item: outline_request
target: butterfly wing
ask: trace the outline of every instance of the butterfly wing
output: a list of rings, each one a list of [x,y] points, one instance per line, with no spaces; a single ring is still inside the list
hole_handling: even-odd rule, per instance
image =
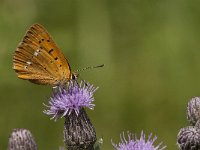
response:
[[[68,62],[49,34],[44,27],[38,24],[33,24],[27,32],[22,41],[18,46],[14,54],[13,61],[13,68],[16,72],[19,78],[28,80],[35,83],[40,84],[44,84],[55,85],[66,82],[66,81],[70,79],[71,74],[71,70]]]

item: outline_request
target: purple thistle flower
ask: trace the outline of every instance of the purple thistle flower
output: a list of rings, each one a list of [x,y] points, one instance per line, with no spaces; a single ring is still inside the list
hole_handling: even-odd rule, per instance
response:
[[[189,126],[187,127],[181,128],[178,134],[177,139],[177,144],[180,150],[199,150],[200,148],[200,129],[198,127],[194,126]]]
[[[58,86],[57,88],[54,92],[51,98],[50,97],[49,105],[44,105],[46,106],[50,109],[46,110],[44,110],[44,113],[48,115],[52,115],[52,119],[58,120],[57,119],[67,115],[69,115],[73,112],[71,111],[75,111],[75,112],[78,117],[79,113],[79,112],[82,107],[86,107],[90,109],[94,109],[95,104],[91,104],[94,100],[93,94],[98,88],[97,86],[97,88],[92,85],[89,84],[82,81],[81,82],[80,84],[76,83],[77,82],[70,81],[68,84],[67,88],[66,88],[63,86]]]
[[[153,145],[157,138],[155,135],[153,139],[152,136],[152,134],[149,135],[147,140],[146,141],[145,135],[142,130],[141,135],[141,137],[139,139],[133,134],[129,132],[127,132],[128,138],[127,140],[123,131],[122,135],[121,133],[120,136],[121,143],[117,144],[114,144],[112,141],[112,144],[116,150],[163,150],[167,147],[165,146],[161,147],[161,143],[162,144],[161,142],[158,146],[154,147],[154,145]]]

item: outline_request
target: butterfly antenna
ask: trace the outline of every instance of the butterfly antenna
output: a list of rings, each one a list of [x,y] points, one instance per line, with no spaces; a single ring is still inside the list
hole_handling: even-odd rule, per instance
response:
[[[76,70],[76,72],[78,72],[90,69],[99,68],[104,66],[104,64],[100,64],[102,65],[94,66],[87,67],[80,69]]]

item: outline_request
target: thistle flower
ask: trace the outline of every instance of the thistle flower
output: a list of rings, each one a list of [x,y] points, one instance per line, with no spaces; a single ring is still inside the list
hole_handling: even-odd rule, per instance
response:
[[[199,150],[200,148],[200,129],[198,127],[194,126],[189,126],[181,129],[180,130],[177,137],[177,144],[180,150]]]
[[[37,146],[35,141],[30,131],[25,129],[13,129],[13,130],[9,138],[8,149],[9,150],[37,150]]]
[[[156,147],[153,145],[157,138],[155,135],[153,139],[152,136],[152,134],[149,135],[146,141],[145,135],[142,131],[141,133],[141,137],[139,139],[133,134],[129,132],[127,132],[128,138],[127,140],[124,133],[124,131],[121,135],[120,133],[120,138],[121,142],[118,144],[114,144],[112,141],[112,144],[116,150],[163,150],[167,147],[165,146],[160,147],[162,143],[161,143],[157,146]]]
[[[194,97],[188,102],[187,109],[187,118],[191,124],[191,125],[195,125],[196,124],[199,119],[200,121],[200,97]]]
[[[96,141],[96,133],[94,128],[91,122],[84,109],[84,107],[91,109],[94,109],[94,104],[91,103],[95,100],[94,99],[93,95],[97,88],[90,84],[82,81],[80,84],[76,83],[77,82],[70,81],[67,86],[67,89],[63,86],[59,86],[53,94],[49,102],[49,106],[45,105],[50,109],[44,111],[45,114],[50,115],[51,115],[53,119],[57,120],[58,118],[65,117],[64,132],[64,141],[66,146],[68,150],[89,150],[93,149],[94,144]]]
[[[85,111],[82,107],[79,111],[79,115],[76,114],[74,109],[69,115],[67,115],[65,116],[64,133],[64,141],[66,146],[68,150],[93,150],[94,145],[96,141],[96,134],[95,129]]]
[[[67,88],[66,88],[63,86],[59,86],[54,92],[51,98],[50,97],[49,105],[45,105],[50,109],[44,111],[45,114],[50,115],[51,115],[53,119],[57,120],[57,119],[67,115],[70,115],[74,110],[76,114],[78,117],[79,112],[82,107],[86,107],[93,110],[95,105],[91,103],[94,101],[93,95],[94,93],[98,88],[94,87],[94,86],[89,84],[82,81],[81,82],[80,84],[76,83],[77,82],[70,81],[68,84]]]

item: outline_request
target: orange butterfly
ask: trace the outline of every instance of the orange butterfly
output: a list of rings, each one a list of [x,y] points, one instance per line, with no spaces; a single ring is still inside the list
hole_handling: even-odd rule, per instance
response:
[[[32,82],[38,84],[49,85],[56,86],[54,85],[64,84],[68,82],[69,80],[77,78],[78,74],[72,72],[69,64],[67,59],[64,56],[64,55],[54,42],[50,35],[44,27],[39,24],[33,24],[27,32],[22,41],[17,48],[14,54],[13,61],[13,68],[16,72],[18,77],[22,79],[28,80]]]

